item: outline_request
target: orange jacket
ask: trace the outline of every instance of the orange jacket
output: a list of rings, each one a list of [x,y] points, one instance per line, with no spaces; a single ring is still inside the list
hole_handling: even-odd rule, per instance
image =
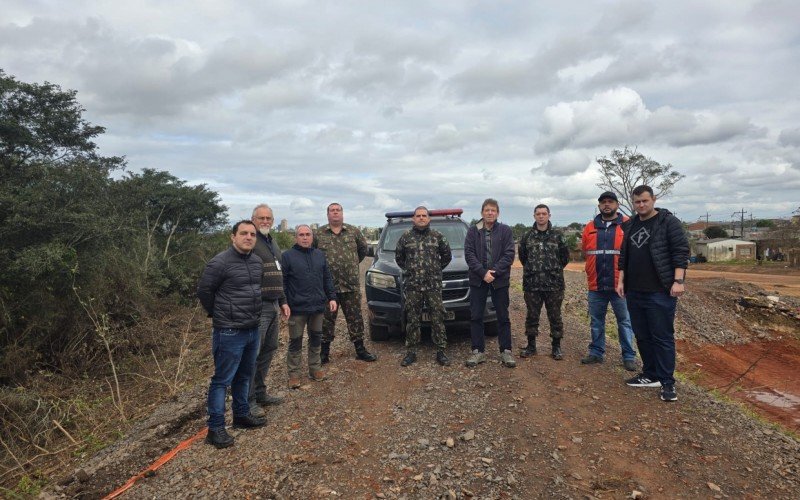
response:
[[[599,214],[585,226],[582,236],[582,248],[585,258],[585,268],[589,291],[614,291],[620,274],[617,268],[620,250],[624,237],[622,225],[629,218],[620,213],[608,226],[602,219],[602,215]]]

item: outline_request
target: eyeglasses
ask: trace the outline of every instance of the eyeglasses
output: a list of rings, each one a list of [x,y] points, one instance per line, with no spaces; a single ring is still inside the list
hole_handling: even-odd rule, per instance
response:
[[[262,220],[269,221],[274,220],[273,217],[269,217],[263,216],[265,217],[256,217],[257,220]]]

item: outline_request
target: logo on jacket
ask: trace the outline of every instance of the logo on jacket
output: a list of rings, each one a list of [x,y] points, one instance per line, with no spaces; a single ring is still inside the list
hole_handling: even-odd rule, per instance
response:
[[[651,236],[649,231],[644,227],[642,227],[631,235],[631,242],[638,248],[640,248],[648,242]]]

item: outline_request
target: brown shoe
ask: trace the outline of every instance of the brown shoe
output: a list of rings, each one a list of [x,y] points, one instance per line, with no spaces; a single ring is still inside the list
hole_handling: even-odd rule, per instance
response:
[[[325,380],[326,376],[326,373],[322,370],[312,370],[309,374],[309,378],[310,378],[316,381],[321,381]]]
[[[292,389],[296,389],[301,387],[301,382],[299,378],[299,377],[290,376],[288,380],[288,387]]]

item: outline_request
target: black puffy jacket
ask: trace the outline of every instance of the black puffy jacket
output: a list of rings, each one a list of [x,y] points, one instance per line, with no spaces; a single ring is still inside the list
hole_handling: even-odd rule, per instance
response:
[[[320,250],[313,248],[304,248],[296,244],[292,248],[282,253],[281,262],[285,295],[292,314],[307,315],[325,312],[329,300],[337,300],[332,276],[327,265],[325,254]]]
[[[198,285],[197,296],[209,316],[213,318],[213,327],[218,328],[228,328],[245,329],[258,327],[261,310],[261,289],[262,261],[255,253],[241,254],[232,247],[218,254],[208,262]]]
[[[657,274],[662,285],[667,291],[671,289],[674,279],[674,269],[679,268],[687,269],[689,258],[689,244],[681,222],[666,209],[656,209],[657,213],[649,246],[651,255]],[[634,269],[626,270],[627,260],[626,256],[630,242],[630,233],[629,229],[634,220],[639,221],[638,213],[622,225],[625,234],[618,263],[618,269],[624,271],[626,277],[631,273],[636,273]]]

